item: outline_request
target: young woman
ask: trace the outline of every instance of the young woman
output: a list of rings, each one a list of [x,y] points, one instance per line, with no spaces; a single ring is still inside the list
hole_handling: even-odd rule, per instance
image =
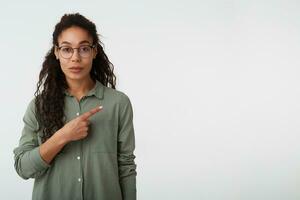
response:
[[[39,77],[35,96],[30,102],[23,118],[24,124],[18,147],[14,149],[16,171],[23,179],[34,178],[34,185],[32,199],[41,200],[136,200],[136,165],[134,159],[135,140],[133,122],[133,111],[131,103],[127,95],[115,89],[115,77],[112,65],[105,54],[98,36],[95,24],[79,14],[65,14],[56,26],[53,35],[53,46],[46,55]]]

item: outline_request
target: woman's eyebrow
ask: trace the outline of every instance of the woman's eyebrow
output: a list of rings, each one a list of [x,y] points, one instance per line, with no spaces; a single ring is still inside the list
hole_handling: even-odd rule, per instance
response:
[[[87,43],[90,44],[90,42],[86,40],[84,40],[78,43],[79,44]],[[63,45],[61,44],[66,44],[71,45],[71,43],[66,41],[64,41],[60,44]]]

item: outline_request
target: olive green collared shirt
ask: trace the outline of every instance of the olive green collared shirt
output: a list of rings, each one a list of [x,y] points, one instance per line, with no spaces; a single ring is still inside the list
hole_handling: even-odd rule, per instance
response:
[[[66,123],[97,106],[103,105],[103,109],[89,118],[90,123],[88,136],[84,139],[68,143],[56,156],[49,165],[42,158],[39,152],[39,147],[41,143],[42,130],[37,132],[39,125],[35,113],[35,104],[33,98],[29,103],[23,119],[24,125],[18,146],[13,150],[15,162],[14,165],[17,172],[23,179],[34,178],[34,185],[32,195],[33,200],[136,200],[136,168],[134,151],[135,147],[135,140],[133,122],[133,112],[131,103],[127,95],[122,92],[107,87],[97,80],[94,87],[79,101],[65,90],[65,101],[64,110]]]

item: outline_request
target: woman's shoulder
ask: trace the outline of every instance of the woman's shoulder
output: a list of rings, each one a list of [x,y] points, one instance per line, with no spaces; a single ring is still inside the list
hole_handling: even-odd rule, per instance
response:
[[[124,104],[130,103],[130,99],[128,95],[124,92],[120,90],[111,88],[109,87],[105,87],[104,94],[104,98],[106,98],[110,100],[110,101],[114,101],[115,103]]]
[[[123,102],[130,101],[129,96],[124,92],[120,90],[111,88],[109,87],[105,87],[104,96],[105,97],[110,99],[113,100],[120,102]]]
[[[25,111],[25,115],[23,116],[31,118],[36,118],[36,107],[35,100],[36,102],[36,97],[31,97],[33,98],[29,99],[25,105],[26,105]]]
[[[35,103],[36,97],[32,97],[32,98],[28,100],[26,104],[27,106],[27,111],[33,111],[34,113],[35,109]]]
[[[35,101],[36,97],[33,97],[27,101],[27,104],[24,115],[23,116],[23,121],[27,124],[25,125],[30,126],[33,130],[37,130],[39,126],[38,123],[36,112],[36,108]]]

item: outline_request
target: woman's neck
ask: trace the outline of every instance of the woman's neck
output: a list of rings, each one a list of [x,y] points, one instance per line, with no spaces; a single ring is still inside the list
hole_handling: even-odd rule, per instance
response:
[[[73,95],[76,96],[82,96],[89,92],[95,85],[95,83],[90,77],[89,79],[81,80],[67,80],[68,84],[68,92]]]

